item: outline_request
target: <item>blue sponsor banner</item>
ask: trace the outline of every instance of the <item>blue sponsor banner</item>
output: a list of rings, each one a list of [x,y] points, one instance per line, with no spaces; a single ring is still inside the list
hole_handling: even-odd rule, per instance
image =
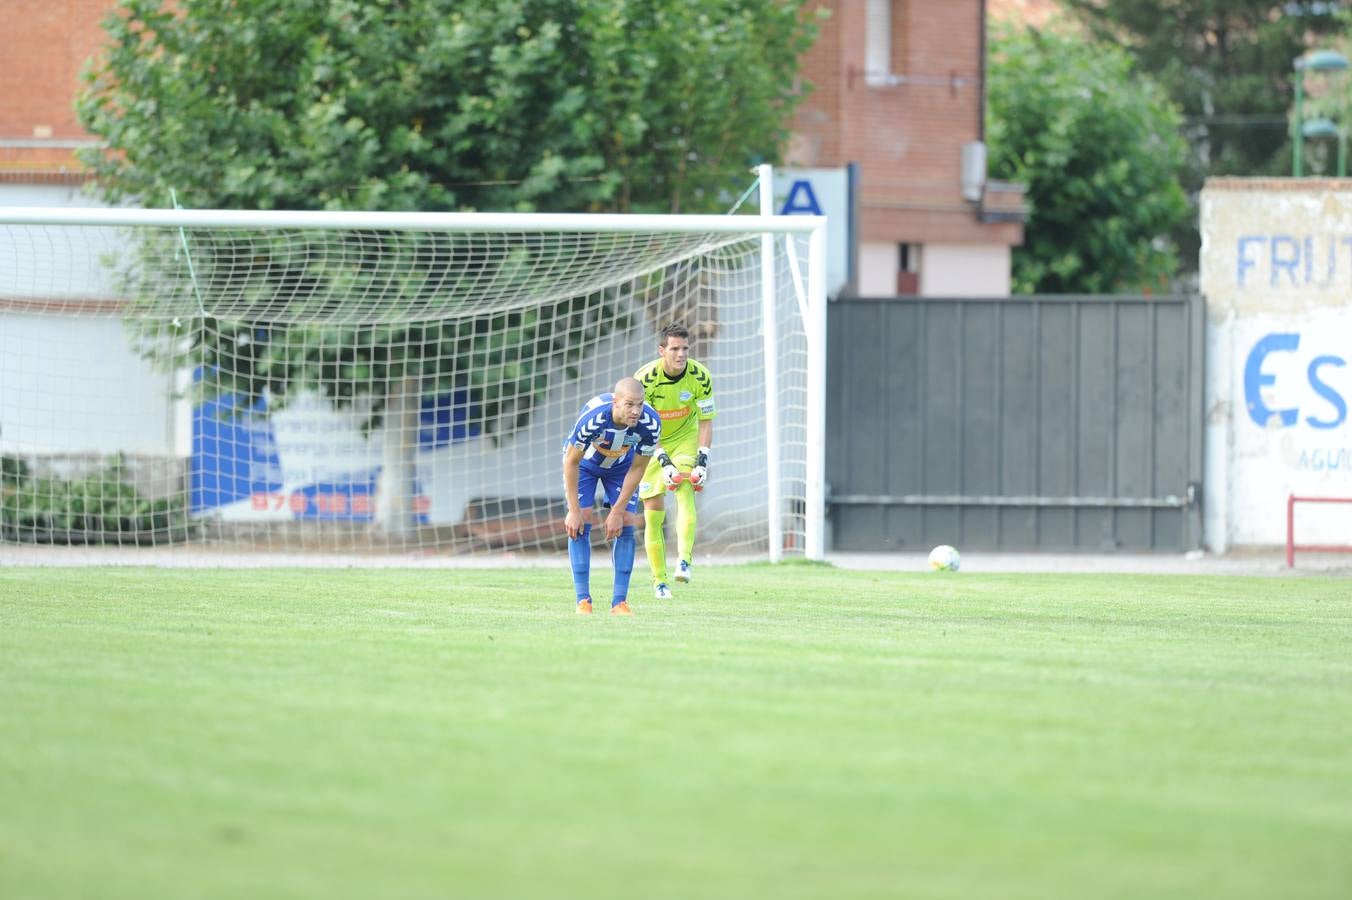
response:
[[[230,396],[203,403],[194,409],[192,421],[192,451],[190,463],[190,508],[195,513],[228,505],[260,493],[267,494],[279,492],[283,486],[281,466],[264,401],[260,398],[251,408],[237,409],[237,397]]]
[[[438,449],[481,435],[480,417],[470,398],[468,390],[461,388],[452,392],[424,397],[421,405],[418,441],[420,451]]]
[[[334,465],[315,466],[306,447],[288,447],[278,436],[274,418],[288,415],[286,410],[270,415],[264,398],[242,408],[237,397],[227,396],[201,404],[193,410],[190,470],[190,504],[194,514],[238,505],[232,515],[242,519],[291,519],[368,522],[376,517],[375,498],[380,471],[378,452],[366,450],[364,438],[343,424],[337,415],[323,427],[326,438],[337,432],[348,450],[346,471],[334,472]],[[481,427],[466,390],[460,389],[422,399],[417,438],[420,453],[443,448],[480,435]],[[414,509],[420,522],[426,522],[429,502],[415,481]],[[324,471],[324,477],[304,477],[297,474]],[[355,446],[361,450],[355,458],[350,451]],[[309,411],[308,416],[328,414]]]

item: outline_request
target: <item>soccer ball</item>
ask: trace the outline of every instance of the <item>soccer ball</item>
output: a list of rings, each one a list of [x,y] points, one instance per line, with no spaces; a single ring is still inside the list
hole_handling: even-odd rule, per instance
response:
[[[928,560],[931,569],[938,571],[948,571],[955,572],[959,570],[960,564],[960,554],[955,548],[949,545],[940,545],[933,548],[929,555]]]

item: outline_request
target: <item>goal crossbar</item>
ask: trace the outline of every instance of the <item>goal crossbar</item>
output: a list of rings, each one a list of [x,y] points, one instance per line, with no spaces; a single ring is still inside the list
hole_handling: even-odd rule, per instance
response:
[[[114,227],[343,229],[433,231],[611,233],[641,232],[758,234],[763,233],[811,234],[824,231],[826,219],[820,216],[611,214],[531,213],[355,212],[351,211],[144,209],[0,207],[0,225],[73,225]]]

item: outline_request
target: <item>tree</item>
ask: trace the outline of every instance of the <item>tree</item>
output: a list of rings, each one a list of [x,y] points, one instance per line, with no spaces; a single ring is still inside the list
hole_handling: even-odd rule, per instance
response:
[[[1292,62],[1320,37],[1343,30],[1337,11],[1347,3],[1331,0],[1061,0],[1100,40],[1121,44],[1132,54],[1140,71],[1149,72],[1182,111],[1191,153],[1183,184],[1194,204],[1205,177],[1216,175],[1284,175],[1290,172],[1289,112],[1293,101]],[[1192,270],[1200,243],[1194,213],[1192,220],[1174,234]]]
[[[171,187],[185,205],[201,208],[380,209],[389,210],[718,211],[718,188],[743,181],[752,161],[778,158],[798,96],[793,89],[800,56],[815,36],[813,21],[798,14],[804,0],[183,0],[124,0],[104,24],[111,39],[77,104],[83,126],[109,146],[85,157],[114,201],[130,195],[146,205],[168,205]]]
[[[1184,113],[1200,175],[1253,175],[1284,174],[1289,171],[1288,111],[1292,102],[1292,64],[1318,36],[1341,31],[1337,0],[1197,0],[1182,4],[1172,0],[1063,0],[1100,38],[1125,44],[1143,71],[1149,71]]]
[[[778,158],[795,105],[798,58],[816,36],[812,18],[799,15],[803,0],[124,0],[104,22],[111,42],[89,72],[76,106],[83,126],[107,146],[84,156],[110,201],[209,208],[372,210],[663,211],[722,210],[729,186],[743,187],[753,161]],[[595,338],[596,304],[579,297],[543,312],[526,309],[470,321],[303,331],[285,316],[269,323],[202,321],[184,329],[189,344],[145,341],[146,351],[166,366],[210,369],[201,400],[229,393],[245,409],[266,393],[274,409],[301,391],[321,391],[337,405],[365,404],[373,428],[386,416],[405,419],[419,394],[464,390],[485,434],[525,425],[553,364],[579,359]],[[278,264],[256,274],[249,290],[299,304],[332,293],[332,279],[381,279],[391,263],[372,260],[319,276],[301,264]],[[386,441],[387,465],[410,454]],[[525,268],[516,257],[484,263],[507,269]],[[601,321],[623,322],[615,309]]]
[[[1177,177],[1186,153],[1176,113],[1157,87],[1133,71],[1129,57],[1111,46],[1100,46],[1061,31],[997,27],[992,36],[988,83],[988,139],[992,177],[1027,184],[1030,209],[1025,242],[1013,255],[1013,287],[1017,293],[1092,293],[1148,290],[1164,288],[1177,265],[1177,254],[1162,237],[1187,215],[1187,202]]]

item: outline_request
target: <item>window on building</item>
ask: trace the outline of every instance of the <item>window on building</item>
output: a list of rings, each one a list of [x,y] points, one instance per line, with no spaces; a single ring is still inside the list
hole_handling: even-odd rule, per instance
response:
[[[898,253],[897,294],[904,296],[914,296],[919,294],[919,285],[922,245],[909,243],[898,244]]]
[[[866,0],[865,15],[865,57],[864,66],[866,83],[871,86],[893,86],[901,83],[900,77],[905,68],[902,58],[903,52],[900,30],[902,26],[905,0]]]
[[[891,0],[867,0],[866,15],[866,51],[865,67],[869,83],[878,83],[892,71],[891,48]]]

